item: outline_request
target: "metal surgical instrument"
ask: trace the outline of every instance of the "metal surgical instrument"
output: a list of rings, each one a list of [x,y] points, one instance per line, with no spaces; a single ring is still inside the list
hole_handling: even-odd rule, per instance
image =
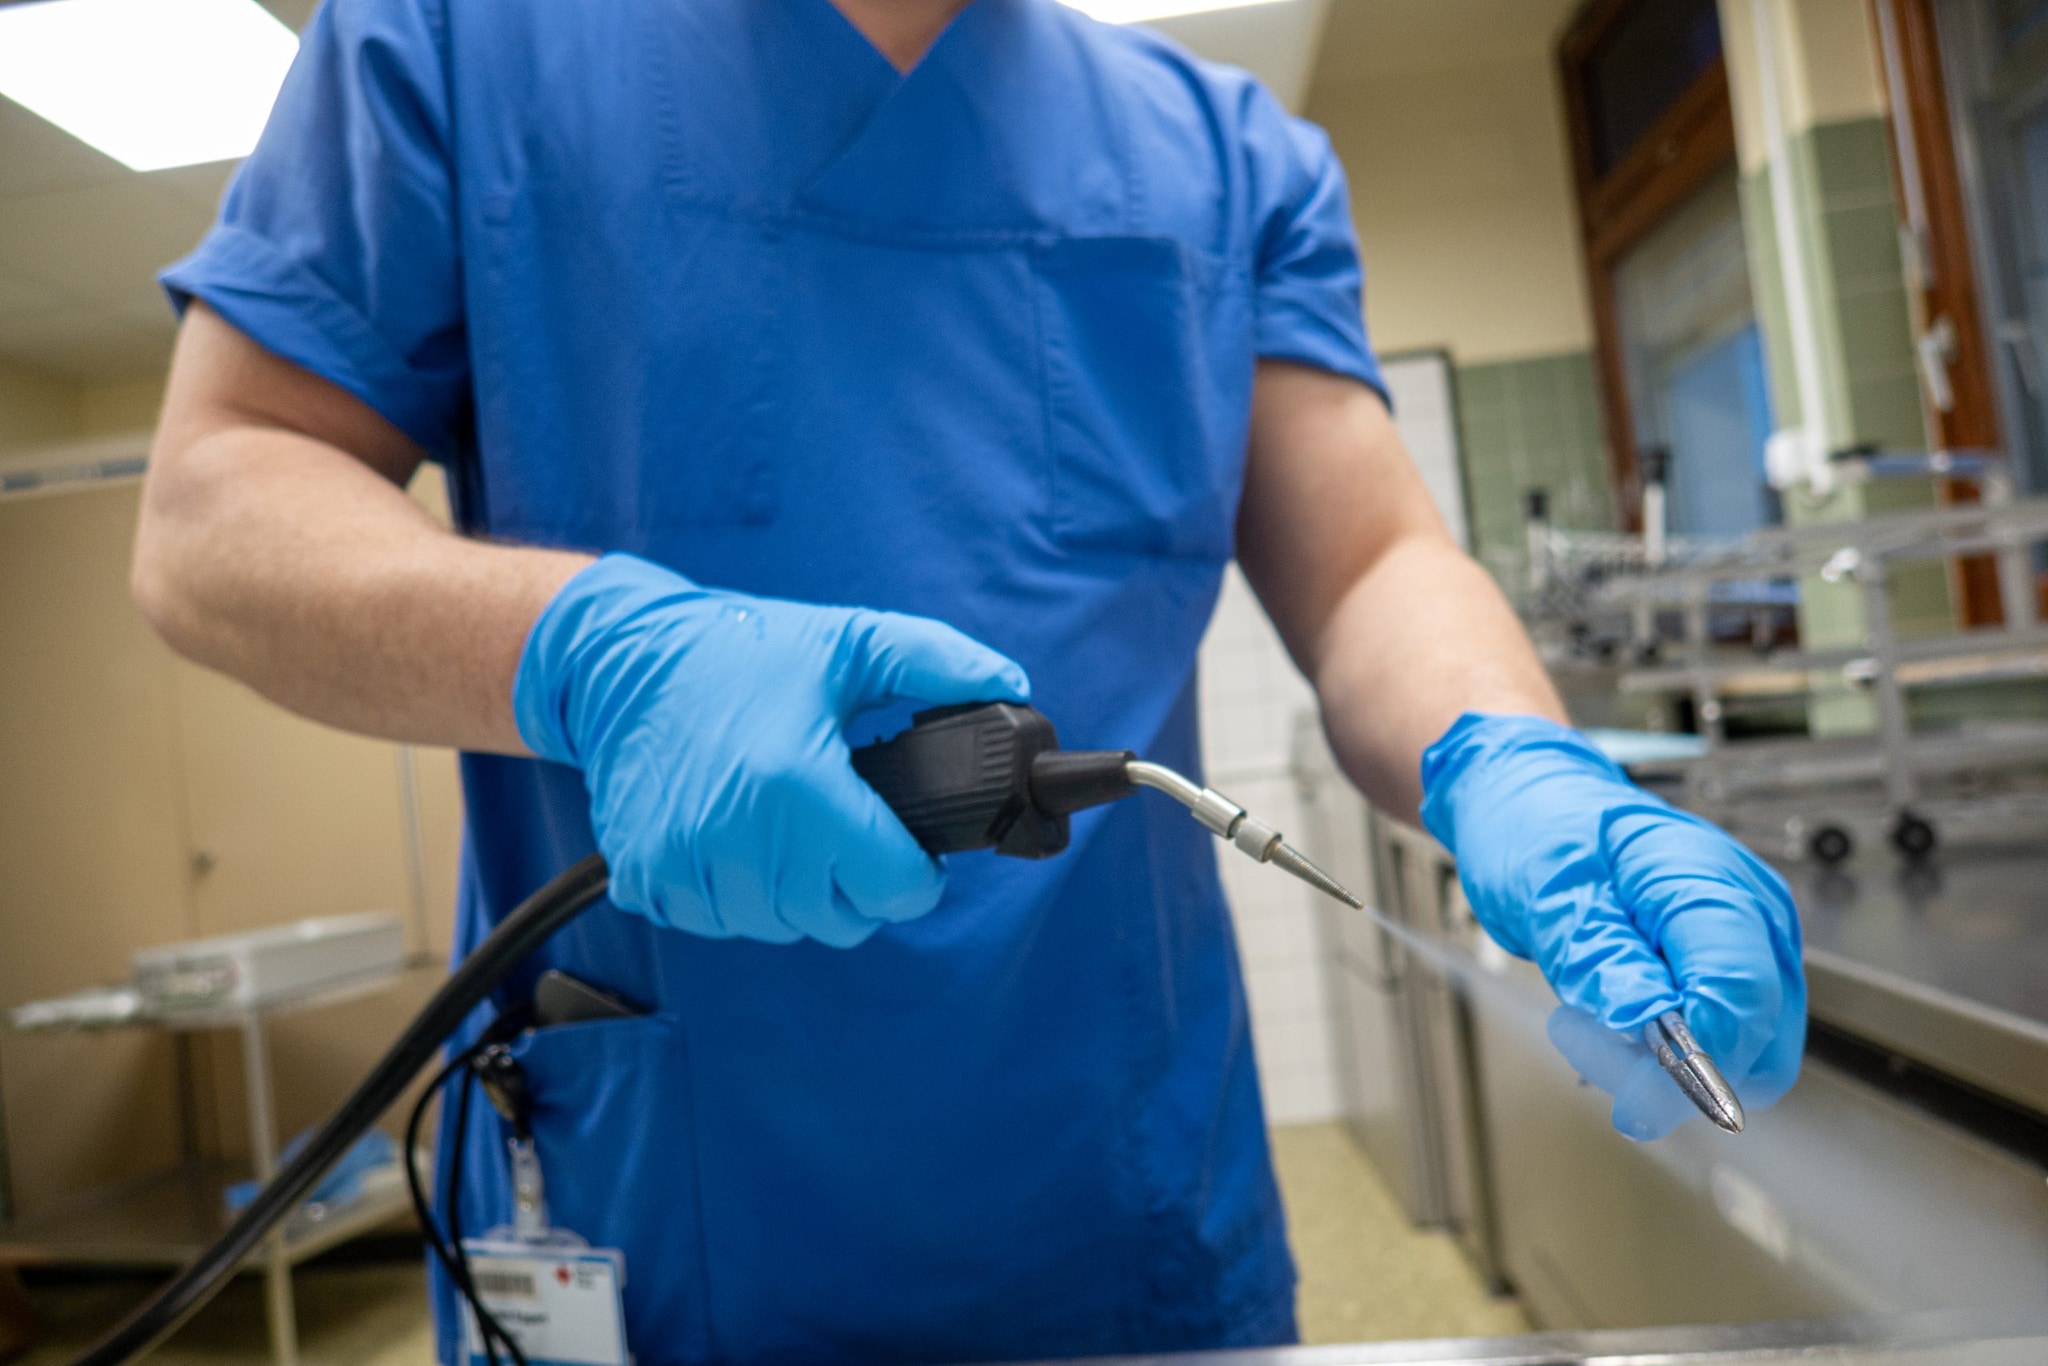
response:
[[[1740,1101],[1713,1061],[1692,1036],[1680,1012],[1673,1010],[1656,1017],[1644,1030],[1644,1039],[1663,1068],[1707,1118],[1728,1133],[1742,1133],[1746,1119]]]

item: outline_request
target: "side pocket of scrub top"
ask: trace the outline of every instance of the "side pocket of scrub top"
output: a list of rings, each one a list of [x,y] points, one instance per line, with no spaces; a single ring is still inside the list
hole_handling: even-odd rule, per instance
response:
[[[708,1361],[712,1356],[687,1055],[680,1021],[671,1016],[646,1015],[548,1027],[523,1036],[513,1051],[526,1070],[533,1098],[533,1129],[552,1222],[597,1246],[620,1249],[625,1258],[624,1306],[629,1344],[642,1364]],[[472,1124],[498,1132],[501,1128],[487,1106],[472,1113]]]
[[[1253,363],[1248,284],[1226,264],[1167,237],[1061,238],[1038,252],[1035,258],[1053,462],[1053,536],[1069,550],[1223,560],[1230,557],[1237,500],[1241,489]]]

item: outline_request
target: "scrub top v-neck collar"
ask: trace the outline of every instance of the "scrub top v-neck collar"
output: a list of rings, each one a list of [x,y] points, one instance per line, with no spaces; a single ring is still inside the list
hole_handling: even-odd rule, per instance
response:
[[[817,78],[792,95],[804,107],[795,120],[812,134],[791,139],[791,197],[780,207],[796,215],[939,245],[1122,230],[1132,202],[1129,158],[1120,136],[1121,119],[1097,108],[1072,108],[1073,54],[1049,8],[1016,0],[970,0],[911,69],[900,72],[830,0],[777,0],[788,21],[776,25],[776,64],[782,72],[814,72]],[[1110,146],[1069,124],[1111,129]]]
[[[820,15],[827,24],[835,19],[846,34],[875,58],[878,64],[901,81],[910,78],[939,49],[968,12],[981,6],[981,0],[968,0],[931,41],[915,63],[906,68],[899,68],[834,0],[784,0],[789,4],[802,6]]]
[[[773,99],[784,108],[783,128],[794,195],[801,196],[864,139],[882,112],[907,88],[932,77],[954,39],[991,0],[972,0],[949,22],[910,69],[899,69],[833,0],[733,0],[749,10],[744,22],[757,23],[762,53],[779,89]]]

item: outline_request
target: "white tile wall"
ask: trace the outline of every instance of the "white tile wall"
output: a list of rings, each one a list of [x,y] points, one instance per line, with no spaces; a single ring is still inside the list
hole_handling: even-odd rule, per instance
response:
[[[1331,1118],[1339,1112],[1331,1020],[1320,961],[1321,947],[1309,888],[1273,869],[1262,867],[1218,843],[1220,867],[1235,916],[1268,1115],[1272,1123],[1305,1123]],[[1295,669],[1245,581],[1233,565],[1201,654],[1202,726],[1208,781],[1261,819],[1294,837],[1303,827],[1299,798],[1288,764],[1295,717],[1316,707],[1312,690]]]
[[[1398,419],[1398,428],[1413,460],[1441,513],[1461,546],[1470,547],[1468,512],[1466,506],[1450,355],[1441,351],[1416,353],[1382,358],[1383,373]]]
[[[1219,845],[1220,864],[1235,916],[1269,1118],[1276,1123],[1312,1122],[1337,1117],[1340,1104],[1334,1042],[1334,1007],[1325,990],[1315,893],[1295,880]],[[1201,654],[1202,730],[1210,783],[1289,836],[1306,835],[1301,803],[1289,768],[1296,718],[1315,709],[1314,693],[1292,664],[1245,581],[1233,565]],[[1464,541],[1467,529],[1450,358],[1442,352],[1425,352],[1384,359],[1402,436],[1453,531]]]

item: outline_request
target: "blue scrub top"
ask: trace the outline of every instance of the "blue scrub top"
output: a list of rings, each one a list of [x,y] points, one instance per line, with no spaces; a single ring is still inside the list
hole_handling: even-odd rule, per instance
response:
[[[329,0],[314,19],[260,146],[235,179],[211,236],[164,277],[176,300],[197,296],[265,347],[351,391],[448,467],[465,529],[518,542],[638,553],[719,587],[934,615],[1020,660],[1068,746],[1127,748],[1198,771],[1194,658],[1233,547],[1255,357],[1287,358],[1376,384],[1341,173],[1325,140],[1241,73],[1194,60],[1152,33],[1099,25],[1048,0],[976,0],[904,77],[825,0]],[[1294,1279],[1265,1141],[1243,988],[1211,835],[1150,794],[1076,819],[1071,851],[1045,864],[958,856],[942,908],[851,951],[698,939],[601,905],[556,937],[500,996],[509,1005],[555,965],[647,1007],[645,1017],[543,1030],[521,1042],[555,1222],[626,1254],[628,1329],[639,1363],[996,1360],[1288,1341]],[[458,953],[548,877],[593,848],[580,774],[538,762],[469,755]],[[509,1215],[502,1131],[486,1110],[461,1157],[471,1230]],[[441,1354],[455,1352],[454,1302],[440,1285]]]

